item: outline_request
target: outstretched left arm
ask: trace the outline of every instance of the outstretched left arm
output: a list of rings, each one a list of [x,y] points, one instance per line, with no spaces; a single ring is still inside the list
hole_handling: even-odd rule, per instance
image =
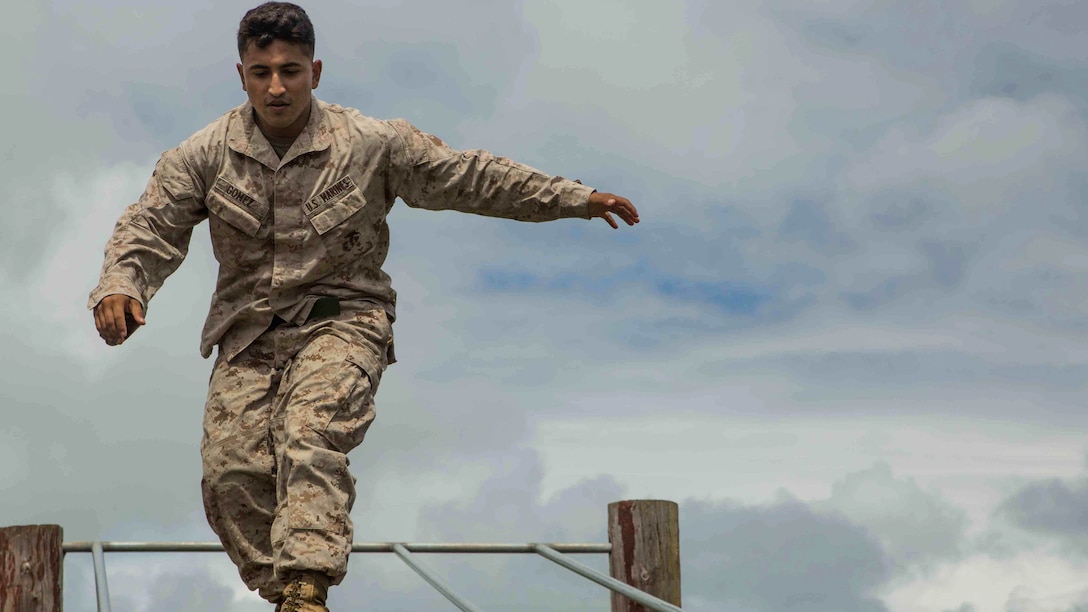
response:
[[[638,209],[627,199],[610,193],[594,192],[589,196],[588,207],[588,213],[591,218],[596,217],[603,218],[613,229],[617,229],[618,225],[612,217],[613,213],[630,226],[639,223]]]
[[[614,228],[619,228],[613,214],[631,226],[639,221],[638,212],[628,199],[609,193],[598,193],[591,187],[556,176],[549,175],[524,164],[480,150],[457,151],[451,148],[438,138],[422,132],[404,120],[393,120],[387,123],[401,137],[392,141],[401,145],[392,147],[393,191],[411,207],[435,210],[454,210],[488,216],[536,222],[565,218],[602,218]]]

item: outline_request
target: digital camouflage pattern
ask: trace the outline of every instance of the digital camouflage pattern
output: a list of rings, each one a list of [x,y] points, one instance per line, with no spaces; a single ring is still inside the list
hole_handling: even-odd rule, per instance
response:
[[[263,334],[231,361],[220,355],[214,364],[205,412],[201,448],[203,462],[202,490],[207,517],[247,585],[272,601],[281,592],[293,572],[319,571],[339,583],[346,571],[354,530],[349,514],[355,498],[354,478],[349,474],[347,453],[360,444],[375,415],[374,395],[387,361],[387,349],[393,338],[387,314],[379,308],[309,322],[301,326],[282,325]]]
[[[452,210],[525,221],[539,221],[588,216],[588,198],[593,189],[483,151],[458,151],[402,120],[378,120],[314,98],[309,124],[281,160],[258,129],[249,102],[231,111],[161,157],[143,196],[123,213],[106,248],[100,283],[88,298],[91,309],[110,293],[130,296],[145,306],[185,256],[193,226],[208,218],[214,254],[220,266],[216,289],[202,336],[200,353],[207,358],[218,343],[229,360],[262,334],[276,315],[294,323],[305,321],[313,304],[320,296],[337,297],[348,307],[382,306],[395,319],[395,292],[382,268],[390,241],[386,217],[398,196],[410,206],[435,210]]]
[[[593,189],[483,151],[458,151],[402,120],[382,121],[314,98],[308,124],[281,160],[257,127],[247,101],[162,156],[142,197],[124,211],[106,247],[100,281],[89,297],[90,309],[112,293],[129,296],[145,307],[186,255],[193,227],[207,218],[219,274],[201,340],[200,353],[207,358],[218,345],[204,418],[202,487],[207,517],[247,584],[272,602],[281,598],[285,582],[297,570],[321,571],[338,584],[344,575],[353,532],[349,514],[355,494],[346,454],[360,443],[374,416],[373,396],[384,368],[393,361],[391,321],[395,316],[395,293],[382,267],[389,247],[388,213],[398,196],[412,207],[453,210],[527,221],[589,216],[588,198]],[[311,318],[314,303],[322,297],[338,298],[342,315]]]

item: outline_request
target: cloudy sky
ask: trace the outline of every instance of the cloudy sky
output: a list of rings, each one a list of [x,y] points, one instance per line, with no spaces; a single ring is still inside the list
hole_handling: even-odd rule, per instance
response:
[[[1073,0],[819,1],[482,0],[471,2],[322,1],[309,6],[325,68],[319,96],[385,118],[404,117],[459,148],[483,148],[633,199],[642,224],[614,232],[603,223],[570,220],[538,225],[394,207],[388,269],[398,290],[397,363],[381,381],[377,422],[351,460],[360,488],[354,514],[357,541],[606,541],[606,504],[628,498],[668,498],[680,504],[684,607],[694,611],[1088,611],[1088,386],[1088,178],[1087,4]],[[0,401],[0,525],[59,522],[67,540],[213,540],[200,506],[198,441],[209,363],[198,358],[198,336],[216,275],[205,228],[196,233],[190,258],[153,301],[146,328],[119,350],[101,344],[83,304],[97,277],[102,248],[121,209],[138,197],[159,154],[245,99],[235,72],[234,32],[249,2],[21,0],[5,10],[0,47],[6,58],[0,176],[5,218],[0,227]],[[114,610],[267,610],[220,555],[108,556]],[[426,558],[485,610],[607,610],[607,592],[535,558]],[[331,595],[332,609],[453,610],[394,557],[355,555],[347,582]],[[65,564],[67,610],[94,609],[89,556],[70,555]]]

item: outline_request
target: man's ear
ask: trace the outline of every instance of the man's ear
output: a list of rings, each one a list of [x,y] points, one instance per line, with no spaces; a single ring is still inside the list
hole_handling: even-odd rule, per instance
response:
[[[312,75],[312,89],[317,89],[319,84],[322,68],[322,60],[316,60],[313,62]]]
[[[236,64],[239,77],[241,81],[243,91],[247,91],[246,84],[243,67],[241,63]]]

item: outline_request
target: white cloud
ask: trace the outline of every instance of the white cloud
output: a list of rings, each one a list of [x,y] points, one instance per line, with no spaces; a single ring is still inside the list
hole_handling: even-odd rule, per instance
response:
[[[1004,610],[1008,612],[1040,612],[1072,609],[1076,604],[1084,602],[1085,592],[1082,584],[1083,566],[1043,552],[1028,552],[1009,559],[997,559],[984,555],[975,555],[952,564],[948,564],[926,575],[898,583],[883,596],[890,610],[896,612],[900,611],[953,609],[962,605],[970,605],[976,610]]]
[[[26,433],[20,429],[12,429],[5,431],[0,431],[0,486],[7,488],[12,487],[21,480],[23,475],[28,469],[27,461],[29,441]]]
[[[58,173],[48,197],[61,210],[67,211],[61,222],[54,225],[46,239],[50,242],[49,259],[37,262],[39,270],[30,280],[28,300],[41,306],[33,310],[33,318],[39,321],[47,319],[49,343],[91,361],[101,352],[101,342],[93,331],[93,320],[85,307],[87,295],[93,287],[101,264],[100,259],[94,256],[102,252],[107,238],[123,208],[141,194],[154,163],[113,165],[91,174]],[[26,316],[26,311],[16,310],[11,316]]]
[[[965,513],[952,505],[934,488],[925,491],[911,478],[896,478],[887,463],[880,463],[867,470],[850,474],[835,483],[829,499],[816,507],[836,510],[867,529],[880,540],[887,554],[898,563],[906,565],[958,558],[963,545],[967,520]]]
[[[986,525],[993,508],[1020,483],[1059,474],[1074,476],[1081,471],[1083,441],[1075,430],[1060,434],[1048,427],[1018,422],[951,416],[957,400],[930,406],[943,416],[939,421],[909,414],[916,400],[888,403],[883,416],[862,418],[871,402],[865,400],[837,401],[841,416],[805,417],[802,405],[786,412],[792,417],[727,399],[715,405],[721,415],[701,414],[691,395],[644,397],[645,405],[629,405],[634,418],[586,416],[593,404],[585,404],[579,413],[539,421],[534,439],[545,465],[544,494],[549,495],[584,477],[600,474],[612,475],[634,497],[682,499],[691,495],[711,499],[774,500],[781,489],[811,503],[832,497],[834,484],[849,473],[869,471],[876,462],[887,461],[901,478],[913,480],[923,491],[938,491],[954,507],[964,509],[971,525]],[[890,481],[890,491],[911,490],[911,484]],[[770,385],[752,395],[763,399]]]
[[[931,131],[918,134],[914,125],[892,127],[875,146],[872,152],[845,174],[844,192],[868,194],[891,188],[919,185],[946,193],[957,205],[953,213],[966,215],[970,221],[982,221],[984,216],[1006,213],[1025,197],[1037,197],[1039,184],[1047,184],[1088,156],[1084,141],[1085,127],[1071,101],[1054,95],[1043,95],[1023,103],[1007,98],[984,98],[970,101],[954,111],[941,117]],[[1044,199],[1041,204],[1048,206],[1055,204]]]

